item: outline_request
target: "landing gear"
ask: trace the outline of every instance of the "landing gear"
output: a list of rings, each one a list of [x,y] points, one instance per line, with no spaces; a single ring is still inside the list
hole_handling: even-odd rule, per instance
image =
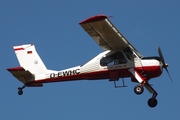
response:
[[[27,85],[23,85],[23,86],[18,88],[18,94],[21,95],[23,94],[23,90],[26,86]]]
[[[158,94],[157,93],[151,86],[152,85],[149,85],[148,81],[145,85],[145,86],[149,92],[153,94],[151,98],[149,99],[147,103],[148,103],[149,107],[153,108],[157,106],[158,102],[156,98]]]
[[[144,90],[143,86],[140,84],[138,86],[137,84],[134,88],[134,92],[138,95],[142,94]]]
[[[158,102],[156,98],[150,98],[148,101],[149,108],[150,106],[152,108],[156,106]]]
[[[158,102],[156,98],[158,94],[157,93],[148,82],[147,82],[143,84],[139,84],[134,87],[134,92],[139,95],[143,93],[144,89],[144,86],[150,93],[154,94],[152,96],[148,101],[149,102],[147,102],[149,107],[153,108],[157,106]]]
[[[18,87],[18,94],[20,95],[24,94],[23,93],[22,89],[19,89]]]

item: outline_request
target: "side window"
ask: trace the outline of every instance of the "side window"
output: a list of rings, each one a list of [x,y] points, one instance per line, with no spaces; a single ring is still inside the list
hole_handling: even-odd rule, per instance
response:
[[[106,66],[113,65],[123,64],[127,63],[127,61],[122,52],[117,52],[113,54],[102,58],[100,61],[100,65],[102,66]]]
[[[132,50],[128,47],[123,50],[123,51],[126,56],[129,60],[133,60],[134,57],[133,54]]]
[[[114,59],[112,55],[104,57],[100,60],[100,65],[103,66],[113,65],[114,63]]]
[[[124,56],[122,52],[118,52],[115,54],[116,58],[114,61],[115,66],[116,65],[119,64],[123,64],[127,63],[127,61]]]

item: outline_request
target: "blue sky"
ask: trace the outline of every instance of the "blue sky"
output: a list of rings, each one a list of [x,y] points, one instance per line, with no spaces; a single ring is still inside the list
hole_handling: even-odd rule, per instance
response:
[[[147,1],[141,0],[137,1],[129,0],[114,0],[109,2],[102,0],[90,0],[78,1],[71,0],[61,1],[55,0],[51,1],[45,0],[15,0],[0,0],[0,39],[1,43],[0,52],[1,56],[0,61],[0,70],[1,74],[0,85],[1,90],[0,95],[0,119],[5,120],[15,119],[22,120],[58,119],[65,120],[101,120],[126,119],[153,120],[158,119],[168,120],[170,119],[179,120],[180,96],[180,91],[179,62],[180,56],[179,52],[180,14],[180,1],[176,0],[171,1],[165,0],[155,0]],[[150,82],[158,93],[158,106],[152,109],[147,106],[147,101],[152,95],[146,90],[140,97],[133,93],[133,89],[136,84],[131,82],[129,78],[125,79],[125,82],[128,87],[120,89],[114,89],[113,82],[109,82],[107,79],[95,81],[79,81],[56,83],[46,84],[41,88],[25,88],[22,96],[17,95],[17,88],[23,85],[13,77],[5,68],[20,66],[13,50],[12,46],[21,44],[34,43],[37,51],[48,68],[51,69],[59,70],[83,64],[96,55],[103,51],[81,27],[78,23],[87,18],[99,14],[105,14],[108,16],[114,16],[110,20],[127,39],[145,56],[158,55],[157,49],[160,45],[166,61],[170,66],[168,68],[173,80],[172,84],[165,70],[159,78],[152,79]]]

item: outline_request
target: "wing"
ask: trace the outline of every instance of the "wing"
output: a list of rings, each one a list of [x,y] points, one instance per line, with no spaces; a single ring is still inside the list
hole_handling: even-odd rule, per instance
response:
[[[33,81],[35,77],[34,76],[32,73],[26,70],[22,67],[15,67],[13,68],[8,68],[7,70],[15,77],[20,81],[25,84],[29,81],[28,80],[32,79]],[[42,86],[42,83],[38,83],[36,84],[35,84],[26,85],[32,87]]]
[[[88,34],[97,42],[102,49],[107,50],[123,50],[125,48],[129,47],[134,51],[136,52],[139,57],[142,57],[142,55],[137,51],[135,47],[133,47],[129,41],[120,33],[110,21],[107,16],[103,15],[97,15],[99,16],[94,16],[87,19],[79,23]]]

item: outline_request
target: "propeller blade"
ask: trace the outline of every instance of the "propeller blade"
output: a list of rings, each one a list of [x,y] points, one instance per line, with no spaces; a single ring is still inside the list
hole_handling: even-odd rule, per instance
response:
[[[169,72],[167,68],[168,66],[168,64],[166,64],[162,53],[160,48],[159,46],[158,51],[160,59],[161,63],[162,61],[163,67],[164,69],[165,67],[166,72],[167,72],[169,77],[171,81],[172,82],[173,82]]]
[[[158,54],[159,52],[160,59],[163,64],[163,67],[166,68],[166,64],[162,53],[160,47],[158,49]]]
[[[166,68],[166,71],[168,74],[171,81],[172,83],[173,81],[167,68],[166,66],[165,70]]]

